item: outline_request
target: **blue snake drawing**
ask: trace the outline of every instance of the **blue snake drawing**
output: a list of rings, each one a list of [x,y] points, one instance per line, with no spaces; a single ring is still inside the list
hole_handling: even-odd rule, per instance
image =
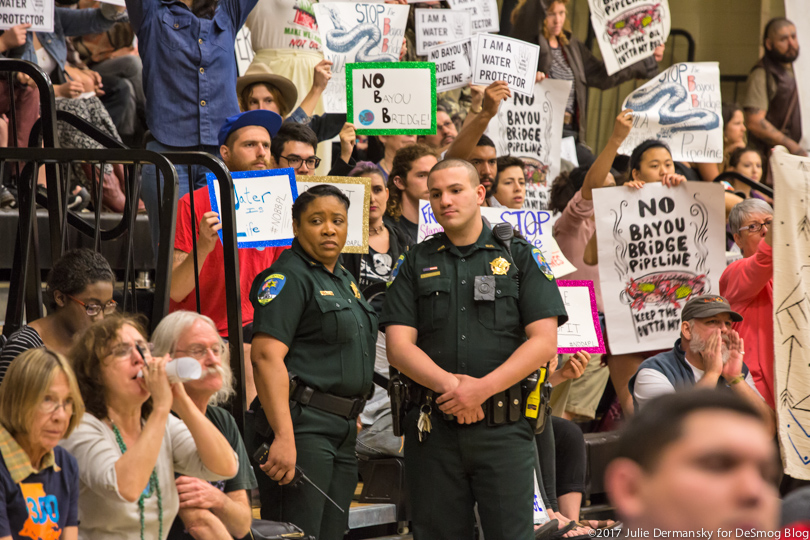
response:
[[[355,57],[355,62],[395,62],[399,59],[395,55],[385,54],[371,55],[371,50],[378,46],[382,38],[381,30],[377,25],[370,23],[364,23],[347,31],[340,22],[338,14],[333,9],[328,9],[328,13],[335,27],[333,30],[328,31],[325,37],[327,48],[332,51],[340,53],[347,53],[356,47],[362,39],[367,38],[365,45],[358,51]]]
[[[682,85],[674,82],[668,82],[659,86],[638,90],[627,99],[625,107],[631,109],[635,112],[641,112],[650,111],[662,98],[667,97],[667,99],[660,108],[658,112],[661,126],[676,126],[678,131],[706,131],[718,128],[720,124],[720,119],[718,114],[707,109],[697,108],[678,111],[676,107],[687,102],[688,92]]]

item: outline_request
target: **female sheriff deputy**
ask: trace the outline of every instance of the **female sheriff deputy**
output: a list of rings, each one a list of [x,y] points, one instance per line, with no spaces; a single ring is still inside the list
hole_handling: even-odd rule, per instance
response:
[[[259,400],[274,434],[267,458],[261,469],[271,479],[281,485],[273,494],[262,493],[262,507],[280,511],[280,515],[262,515],[266,519],[275,518],[295,524],[320,540],[342,540],[348,523],[348,509],[357,480],[357,467],[355,454],[356,420],[371,390],[377,331],[377,318],[374,310],[362,297],[353,278],[337,261],[346,241],[348,198],[333,186],[320,185],[300,194],[292,209],[295,238],[291,249],[284,252],[276,262],[254,280],[250,296],[254,309],[254,337],[251,354]],[[290,486],[297,466],[346,512],[332,505],[309,484]]]

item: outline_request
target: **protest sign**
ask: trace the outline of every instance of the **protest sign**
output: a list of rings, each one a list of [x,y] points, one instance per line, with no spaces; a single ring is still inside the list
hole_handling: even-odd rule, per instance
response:
[[[611,75],[632,64],[652,56],[656,47],[665,43],[670,33],[670,14],[667,0],[656,0],[652,3],[648,0],[589,0],[592,25],[597,38],[608,75]]]
[[[325,58],[333,62],[331,69],[332,77],[323,93],[325,113],[347,113],[345,64],[365,62],[398,62],[410,7],[406,5],[397,5],[378,3],[363,3],[335,2],[323,4],[319,3],[313,6],[323,46]]]
[[[560,171],[561,140],[566,102],[571,88],[571,81],[546,79],[539,83],[532,82],[533,93],[528,96],[513,93],[512,97],[501,103],[497,114],[489,123],[486,133],[495,143],[498,156],[509,155],[521,158],[532,170],[531,177],[527,174],[527,184],[549,187]]]
[[[470,37],[462,40],[450,42],[430,48],[426,52],[428,60],[436,64],[436,91],[440,93],[454,89],[466,87],[472,79],[472,70],[471,63],[472,45]]]
[[[613,355],[671,348],[679,335],[681,309],[692,295],[719,294],[719,278],[725,268],[725,235],[723,191],[721,185],[698,182],[687,182],[669,189],[660,183],[647,184],[639,190],[618,187],[598,189],[593,192],[598,247],[599,271],[610,348]]]
[[[334,186],[347,196],[350,201],[348,213],[348,233],[346,243],[342,253],[368,253],[368,217],[371,187],[369,178],[365,177],[304,176],[299,176],[297,183],[299,193],[302,193],[317,185],[325,184]]]
[[[408,62],[406,63],[376,63],[350,64],[346,65],[347,87],[347,116],[354,125],[358,135],[431,135],[436,133],[436,65],[429,62]]]
[[[509,223],[522,234],[527,241],[542,251],[543,255],[551,267],[555,277],[559,278],[577,270],[567,259],[566,259],[552,235],[551,214],[545,211],[534,212],[522,210],[513,210],[506,208],[497,208],[481,207],[481,214],[493,225],[503,222]],[[421,242],[426,238],[432,235],[444,231],[436,219],[429,202],[424,200],[420,200],[420,207],[417,242]]]
[[[659,139],[669,145],[674,161],[721,163],[723,156],[723,127],[719,68],[716,62],[680,63],[674,65],[630,94],[624,101],[622,109],[633,109],[633,129],[621,146],[619,152],[625,155],[631,155],[634,148],[646,139]]]
[[[539,46],[516,39],[483,33],[476,36],[477,41],[473,51],[473,84],[486,86],[496,81],[505,81],[513,91],[530,97],[534,91],[539,51]]]
[[[565,160],[574,165],[574,167],[578,167],[579,164],[576,152],[576,143],[574,137],[564,137],[561,141],[560,155],[561,159]]]
[[[469,11],[442,9],[415,9],[415,22],[416,52],[418,56],[426,56],[428,49],[441,44],[465,39],[471,37],[471,15]]]
[[[27,30],[31,32],[54,32],[54,11],[55,9],[53,0],[0,0],[0,30],[5,30],[21,24],[29,24],[33,25]]]
[[[447,0],[450,8],[456,10],[465,10],[471,12],[471,25],[473,34],[483,32],[497,32],[500,30],[499,25],[499,13],[497,0]]]
[[[273,246],[288,246],[292,244],[293,235],[291,211],[293,203],[298,195],[294,168],[237,172],[231,173],[234,191],[237,238],[237,248],[259,248]],[[222,206],[218,180],[213,173],[206,174],[212,211],[219,213]],[[218,232],[222,242],[222,231]]]
[[[775,188],[780,195],[774,199],[773,243],[773,344],[775,348],[774,365],[774,396],[776,407],[785,473],[796,479],[810,480],[810,435],[810,325],[808,315],[810,308],[810,266],[807,261],[810,250],[810,158],[791,155],[780,149],[769,158]],[[745,338],[746,352],[753,349],[755,355],[757,346]],[[763,324],[771,321],[763,320]]]
[[[582,280],[561,280],[557,282],[568,317],[568,322],[558,327],[558,338],[557,342],[558,354],[574,354],[580,351],[584,351],[594,354],[605,354],[605,346],[601,330],[595,298],[594,286],[592,281]]]
[[[786,17],[795,24],[799,50],[810,51],[810,19],[807,15],[807,4],[805,0],[785,0],[785,7]],[[804,53],[799,55],[792,64],[794,75],[798,89],[799,105],[803,111],[810,111],[810,55]],[[810,112],[804,112],[802,116],[802,146],[806,151],[810,146]]]
[[[238,75],[243,76],[247,70],[255,55],[252,45],[250,29],[246,26],[243,26],[237,34],[235,42],[235,49]]]

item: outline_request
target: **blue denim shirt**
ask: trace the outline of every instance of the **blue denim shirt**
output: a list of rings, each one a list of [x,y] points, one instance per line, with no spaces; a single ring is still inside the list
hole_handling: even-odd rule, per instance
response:
[[[95,9],[73,9],[56,7],[54,15],[54,29],[53,33],[37,32],[37,37],[45,50],[52,56],[59,66],[60,78],[64,70],[67,57],[66,37],[105,32],[114,25],[114,20],[106,18],[103,14],[101,8]],[[32,32],[28,32],[22,59],[38,64],[33,42]],[[64,82],[64,78],[53,80],[54,84],[60,84]]]
[[[203,145],[218,145],[217,135],[226,118],[239,112],[236,90],[237,69],[235,55],[235,36],[258,0],[220,0],[212,19],[199,18],[182,2],[175,0],[126,0],[131,24],[138,38],[139,50],[143,63],[143,79],[147,105],[147,124],[156,140],[167,146],[188,147]]]

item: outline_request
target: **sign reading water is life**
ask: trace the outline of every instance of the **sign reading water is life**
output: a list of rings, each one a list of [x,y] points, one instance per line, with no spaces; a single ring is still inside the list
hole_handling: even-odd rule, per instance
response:
[[[292,245],[293,236],[291,208],[298,194],[293,168],[238,172],[231,173],[233,179],[238,248],[255,248]],[[207,179],[212,210],[219,213],[222,206],[219,185],[213,174],[209,173]],[[219,231],[220,240],[222,240],[222,231]]]
[[[424,62],[409,62],[405,63],[364,63],[350,64],[346,65],[347,99],[348,117],[355,126],[357,134],[370,135],[428,135],[436,133],[436,67],[434,63]]]

